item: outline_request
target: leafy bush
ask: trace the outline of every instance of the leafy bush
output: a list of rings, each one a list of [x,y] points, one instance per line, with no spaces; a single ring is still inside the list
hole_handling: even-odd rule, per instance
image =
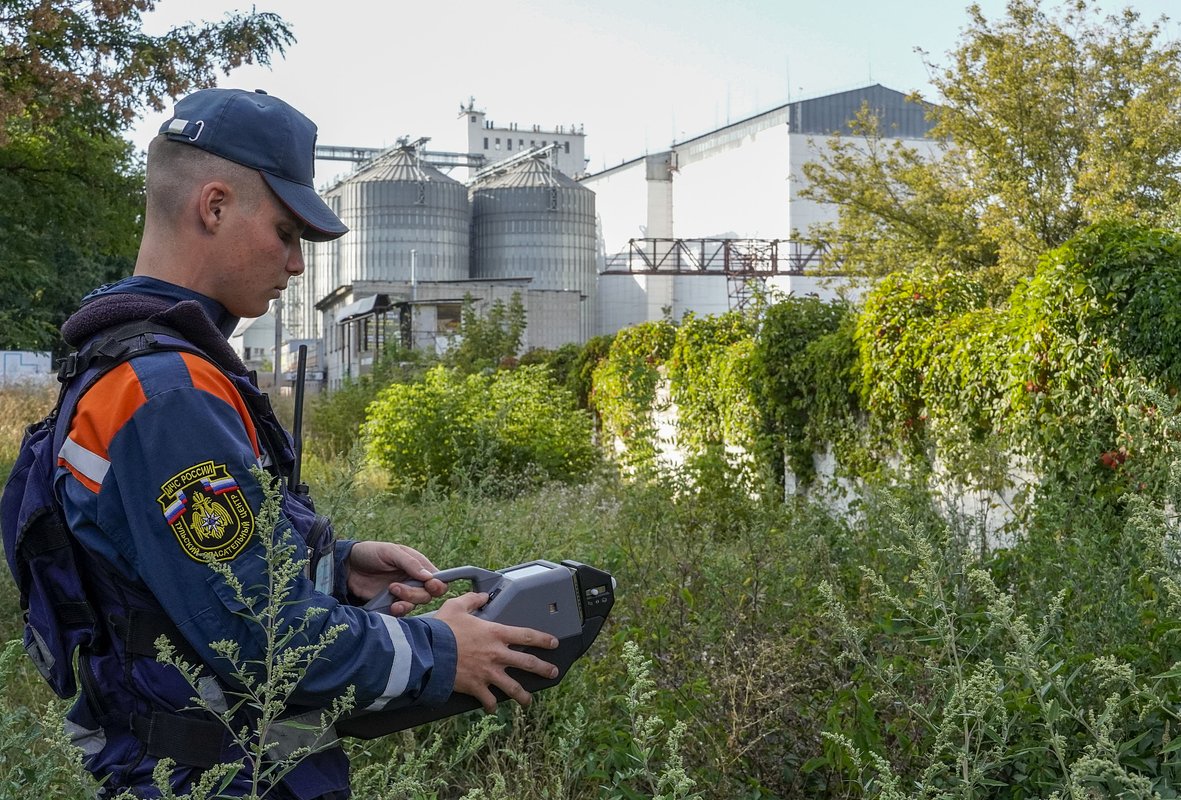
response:
[[[369,409],[366,427],[368,455],[386,471],[393,488],[416,491],[432,486],[450,489],[476,487],[494,491],[518,491],[532,484],[549,480],[570,481],[586,475],[597,462],[588,414],[576,408],[573,398],[540,366],[525,366],[514,370],[465,376],[441,366],[430,369],[419,383],[391,385],[380,393]]]
[[[612,340],[608,355],[593,368],[591,403],[601,419],[605,433],[622,441],[626,445],[625,459],[634,464],[650,463],[656,455],[655,429],[652,414],[656,401],[656,391],[661,378],[661,368],[670,355],[676,336],[676,328],[667,319],[639,324],[617,332]]]
[[[347,454],[359,439],[367,408],[383,388],[393,383],[404,383],[416,380],[430,367],[434,357],[420,351],[391,348],[382,353],[376,360],[371,373],[355,378],[347,378],[341,387],[309,399],[305,421],[305,440],[315,454],[325,458],[332,458]]]
[[[768,306],[759,322],[752,363],[751,386],[760,423],[759,450],[768,470],[781,482],[785,457],[796,478],[806,485],[815,475],[813,454],[823,450],[826,443],[841,441],[853,430],[857,409],[858,355],[852,334],[853,313],[844,302],[828,303],[813,297],[788,297]]]

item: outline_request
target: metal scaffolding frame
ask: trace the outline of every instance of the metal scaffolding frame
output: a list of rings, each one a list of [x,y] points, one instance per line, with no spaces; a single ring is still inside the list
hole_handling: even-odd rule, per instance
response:
[[[767,279],[774,275],[802,275],[807,268],[818,266],[825,251],[822,245],[777,239],[704,238],[700,239],[647,238],[630,239],[626,250],[608,259],[605,273],[658,274],[686,274],[719,273],[726,276],[731,309],[743,309],[766,285]]]

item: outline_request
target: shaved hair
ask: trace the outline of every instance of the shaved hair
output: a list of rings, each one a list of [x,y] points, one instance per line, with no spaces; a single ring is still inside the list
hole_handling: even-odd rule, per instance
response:
[[[243,166],[210,153],[198,147],[172,140],[163,135],[158,135],[149,144],[147,160],[147,215],[170,228],[180,220],[188,197],[196,188],[214,180],[220,180],[231,186],[247,209],[253,210],[270,190],[257,170]]]

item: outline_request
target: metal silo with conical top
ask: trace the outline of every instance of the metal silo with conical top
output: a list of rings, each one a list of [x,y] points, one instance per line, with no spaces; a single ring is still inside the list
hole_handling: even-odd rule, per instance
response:
[[[336,281],[345,284],[363,280],[420,281],[462,280],[468,278],[469,264],[470,209],[466,186],[419,160],[411,146],[388,151],[346,178],[326,193],[326,199],[339,198],[339,216],[351,230],[336,247]]]
[[[547,159],[539,156],[524,159],[486,177],[477,176],[472,191],[472,277],[482,279],[530,277],[530,289],[578,291],[584,298],[583,338],[589,337],[593,314],[589,313],[596,279],[595,238],[595,194],[554,168]]]

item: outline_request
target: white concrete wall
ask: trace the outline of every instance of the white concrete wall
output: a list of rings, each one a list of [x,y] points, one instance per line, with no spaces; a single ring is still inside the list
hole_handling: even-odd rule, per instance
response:
[[[788,130],[785,123],[728,138],[694,159],[678,150],[678,170],[675,174],[675,235],[679,238],[731,238],[788,239],[790,234],[788,207],[790,203]]]
[[[625,327],[662,318],[666,307],[675,322],[691,311],[698,316],[723,314],[731,309],[728,278],[721,272],[669,273],[613,273],[600,275],[598,297],[598,335],[611,334]],[[843,298],[856,303],[866,290],[843,278],[780,274],[767,279],[767,290],[779,295],[816,296],[828,302]]]
[[[571,176],[581,175],[585,170],[585,135],[578,132],[580,126],[573,124],[565,124],[547,129],[536,125],[520,125],[513,123],[498,125],[493,121],[487,120],[485,112],[469,109],[461,116],[467,132],[468,153],[484,155],[486,159],[485,166],[513,156],[536,145],[557,142],[564,146],[554,154],[554,165],[564,174]]]
[[[830,154],[832,149],[828,138],[794,133],[786,137],[788,154],[787,183],[789,190],[787,229],[792,238],[796,233],[806,234],[813,225],[837,220],[837,211],[835,207],[800,197],[799,193],[807,184],[803,170],[804,164],[815,162]],[[900,139],[887,141],[883,146],[892,148],[894,141],[917,150],[930,158],[936,157],[939,151],[938,143],[928,139]],[[867,140],[862,137],[845,136],[841,141],[864,149]]]
[[[603,271],[610,257],[626,249],[629,239],[647,237],[648,198],[648,183],[646,179],[646,166],[643,158],[581,181],[583,185],[595,192],[597,248],[598,271]]]
[[[26,351],[0,351],[0,385],[31,384],[47,384],[56,377],[56,371],[53,366],[53,361],[50,353]]]

